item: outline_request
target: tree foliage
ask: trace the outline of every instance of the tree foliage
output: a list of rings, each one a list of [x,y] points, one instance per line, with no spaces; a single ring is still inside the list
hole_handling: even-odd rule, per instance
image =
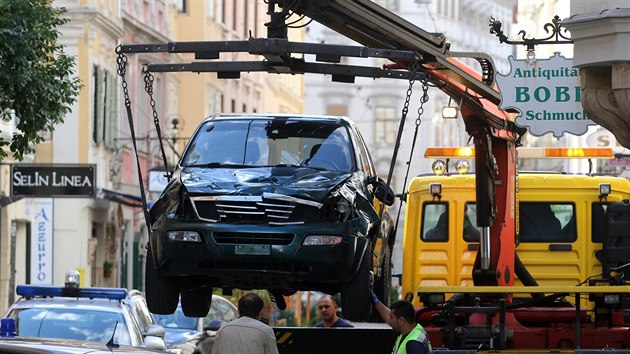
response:
[[[0,119],[11,119],[12,109],[18,120],[17,129],[10,141],[0,138],[0,161],[9,156],[4,146],[9,146],[14,158],[21,161],[25,155],[34,152],[34,145],[43,141],[43,132],[53,132],[55,125],[63,122],[65,116],[76,101],[81,85],[79,79],[74,76],[75,68],[75,58],[68,56],[57,42],[59,34],[57,28],[69,21],[63,17],[65,9],[52,7],[52,0],[0,0]]]

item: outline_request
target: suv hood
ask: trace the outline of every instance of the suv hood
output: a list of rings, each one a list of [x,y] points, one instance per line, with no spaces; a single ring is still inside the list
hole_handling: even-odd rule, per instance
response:
[[[261,195],[265,193],[274,193],[290,195],[304,195],[315,200],[320,200],[326,197],[332,189],[350,177],[351,173],[318,170],[306,167],[262,167],[258,168],[216,168],[212,169],[202,168],[183,168],[180,175],[181,182],[191,194],[234,194]]]

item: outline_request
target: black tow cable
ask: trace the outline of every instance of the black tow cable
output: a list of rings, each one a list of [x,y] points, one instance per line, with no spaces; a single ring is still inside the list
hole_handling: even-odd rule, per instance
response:
[[[128,60],[122,51],[122,46],[120,45],[116,48],[118,69],[117,73],[121,77],[121,81],[124,97],[124,101],[126,109],[131,138],[137,165],[139,184],[141,195],[143,212],[147,229],[151,232],[150,227],[151,229],[149,210],[147,203],[146,193],[145,191],[140,161],[138,151],[134,126],[130,100],[129,96],[128,85],[126,79],[126,68]],[[150,242],[146,244],[148,248]]]
[[[402,191],[400,201],[401,201],[401,205],[398,209],[397,217],[395,223],[395,229],[396,231],[398,226],[402,207],[402,202],[405,201],[407,193],[406,190],[406,186],[414,152],[420,125],[422,121],[421,119],[424,112],[424,104],[429,101],[428,90],[428,84],[426,78],[422,80],[422,86],[423,94],[420,99],[420,105],[417,112],[418,116],[415,123],[415,129],[411,146],[409,158],[407,162],[407,168],[404,179],[402,187]]]
[[[420,65],[416,58],[409,64],[408,69],[410,72],[409,83],[402,111],[395,144],[393,154],[391,161],[386,184],[390,186],[401,140],[404,127],[409,108],[410,99],[413,92],[413,86],[416,80],[417,73],[420,67]],[[385,207],[382,202],[379,212],[379,223],[378,227],[380,228],[384,212]],[[402,203],[401,201],[398,214],[400,214],[400,208],[402,208]],[[394,231],[394,236],[395,238],[396,226],[395,224]],[[388,238],[388,243],[390,242]]]

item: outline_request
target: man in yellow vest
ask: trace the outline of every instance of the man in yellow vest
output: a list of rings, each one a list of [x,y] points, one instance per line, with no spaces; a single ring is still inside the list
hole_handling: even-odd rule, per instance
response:
[[[397,301],[391,304],[389,309],[379,301],[376,295],[372,293],[371,298],[374,307],[379,313],[385,322],[389,324],[395,332],[399,333],[392,350],[392,354],[426,354],[432,352],[432,348],[427,334],[421,325],[416,323],[415,318],[415,309],[411,302],[403,300]]]

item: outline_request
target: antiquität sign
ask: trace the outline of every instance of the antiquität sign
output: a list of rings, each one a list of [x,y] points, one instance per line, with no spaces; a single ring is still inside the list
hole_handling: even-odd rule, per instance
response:
[[[581,103],[581,91],[579,81],[579,72],[577,68],[573,68],[572,59],[567,59],[556,52],[550,59],[516,60],[510,55],[511,72],[506,75],[498,74],[496,79],[501,95],[500,109],[516,109],[521,113],[516,118],[515,124],[526,127],[532,135],[539,136],[552,132],[555,137],[561,137],[565,132],[577,135],[582,135],[586,133],[589,125],[596,125],[583,110]]]

